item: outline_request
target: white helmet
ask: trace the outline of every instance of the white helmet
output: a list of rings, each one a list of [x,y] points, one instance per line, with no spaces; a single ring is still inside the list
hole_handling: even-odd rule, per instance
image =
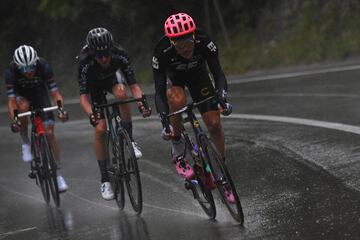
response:
[[[36,63],[38,59],[37,53],[33,48],[33,47],[26,45],[21,45],[15,50],[13,58],[14,62],[20,67],[25,67],[32,66],[36,65]]]

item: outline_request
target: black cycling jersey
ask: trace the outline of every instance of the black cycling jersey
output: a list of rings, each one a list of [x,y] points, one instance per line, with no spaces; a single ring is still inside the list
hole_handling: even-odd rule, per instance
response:
[[[31,78],[26,78],[20,71],[15,63],[11,62],[9,66],[5,72],[5,77],[7,88],[7,93],[8,97],[22,96],[24,94],[31,94],[35,88],[45,88],[47,87],[50,91],[54,91],[58,90],[57,85],[53,78],[53,72],[51,66],[42,58],[37,59],[37,63],[34,76]]]
[[[167,82],[167,78],[171,81],[173,85],[183,86],[187,86],[193,99],[198,101],[210,94],[213,94],[214,88],[209,76],[208,71],[209,68],[214,80],[215,88],[222,92],[223,90],[227,91],[227,82],[224,74],[219,62],[217,45],[210,38],[205,32],[197,30],[195,33],[194,51],[192,59],[185,59],[179,55],[171,44],[168,38],[164,36],[156,46],[152,60],[152,66],[154,75],[155,87],[155,99],[157,111],[160,113],[168,113],[168,107],[166,95]]]
[[[7,88],[7,94],[9,98],[16,97],[23,97],[29,101],[31,106],[35,109],[47,107],[51,106],[48,90],[53,91],[57,91],[58,89],[56,82],[54,81],[52,68],[50,66],[43,58],[38,58],[34,76],[31,78],[26,78],[20,71],[15,63],[11,62],[9,66],[5,72],[5,77]],[[55,120],[52,112],[48,112],[43,114],[42,119],[50,123]]]
[[[118,45],[114,45],[111,49],[111,59],[109,67],[103,67],[96,62],[95,57],[95,52],[90,49],[85,45],[81,51],[79,55],[79,65],[78,74],[80,90],[80,94],[89,94],[93,89],[91,89],[95,87],[103,86],[104,90],[109,90],[107,86],[116,84],[118,81],[116,76],[116,72],[120,70],[122,74],[125,78],[125,82],[128,86],[136,83],[134,71],[129,58],[126,52]]]

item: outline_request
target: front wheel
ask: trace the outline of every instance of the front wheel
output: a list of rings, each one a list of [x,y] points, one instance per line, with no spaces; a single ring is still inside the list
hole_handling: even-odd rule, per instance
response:
[[[123,165],[120,157],[121,147],[118,136],[112,136],[109,131],[107,134],[106,142],[107,150],[108,150],[107,154],[107,158],[109,161],[107,166],[111,184],[114,194],[115,200],[118,206],[121,210],[124,208],[125,204],[125,199],[124,186],[122,174],[123,170]],[[112,154],[110,154],[110,151],[112,151]]]
[[[195,164],[194,168],[195,174],[195,178],[196,182],[195,183],[191,183],[193,187],[193,193],[195,198],[199,203],[201,207],[210,219],[215,219],[216,215],[216,209],[213,197],[211,190],[205,184],[205,175],[203,167],[199,166]]]
[[[207,161],[211,169],[211,171],[214,176],[216,185],[219,192],[221,196],[222,200],[228,209],[230,213],[235,220],[241,224],[244,222],[244,217],[242,207],[235,187],[230,174],[226,166],[216,148],[206,135],[201,135],[199,138],[200,150],[203,155]]]
[[[40,142],[43,154],[41,154],[45,157],[42,161],[47,163],[45,164],[44,165],[44,171],[51,195],[53,199],[56,206],[59,207],[60,203],[60,197],[58,188],[57,177],[57,168],[55,160],[47,138],[46,136],[42,136],[40,140]]]
[[[124,177],[128,192],[129,198],[134,210],[137,214],[141,213],[143,205],[142,194],[142,188],[139,170],[137,160],[135,156],[134,150],[131,139],[128,134],[125,130],[119,129],[119,141],[122,145],[121,150],[121,155],[124,162]]]

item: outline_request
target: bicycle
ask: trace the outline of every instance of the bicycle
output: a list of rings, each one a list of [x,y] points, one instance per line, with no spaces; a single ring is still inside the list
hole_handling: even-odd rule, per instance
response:
[[[47,204],[51,203],[50,202],[50,193],[56,206],[59,207],[60,205],[60,193],[58,188],[57,177],[57,165],[54,158],[53,153],[44,129],[43,122],[41,117],[43,113],[51,111],[58,110],[60,114],[64,114],[64,110],[61,105],[61,101],[58,101],[56,106],[47,107],[39,109],[32,109],[26,112],[20,113],[15,109],[14,114],[16,120],[22,117],[30,116],[31,124],[32,125],[31,132],[31,151],[33,155],[33,159],[30,165],[30,172],[29,177],[35,179],[37,184],[40,188],[44,199]]]
[[[192,190],[193,195],[210,219],[214,219],[216,216],[216,208],[211,190],[212,189],[205,184],[207,178],[213,176],[213,179],[207,179],[213,181],[220,194],[223,203],[225,204],[231,215],[235,220],[241,224],[244,222],[244,216],[240,200],[230,174],[221,156],[213,143],[202,129],[193,111],[199,105],[215,98],[221,106],[225,107],[225,103],[220,100],[217,96],[211,96],[197,103],[191,102],[179,110],[166,115],[165,122],[163,122],[167,133],[171,132],[170,131],[169,117],[185,113],[184,123],[189,122],[195,135],[195,144],[183,126],[182,136],[185,140],[185,147],[186,145],[185,155],[187,152],[191,154],[190,163],[194,169],[195,177],[190,180],[185,180],[185,188]],[[227,202],[226,193],[232,191],[234,198],[234,203]]]
[[[149,108],[145,95],[140,98],[133,98],[125,100],[115,101],[111,103],[108,103],[104,92],[103,99],[104,104],[94,104],[93,109],[94,113],[99,114],[102,110],[106,111],[104,115],[107,123],[106,145],[108,154],[107,161],[107,170],[110,177],[110,181],[115,197],[116,202],[119,208],[123,209],[125,205],[125,196],[124,181],[126,185],[129,198],[135,213],[140,214],[143,207],[142,192],[142,188],[139,169],[132,142],[126,130],[122,127],[121,122],[120,111],[118,105],[128,103],[141,101],[145,108]],[[110,149],[112,153],[111,161],[110,158]]]

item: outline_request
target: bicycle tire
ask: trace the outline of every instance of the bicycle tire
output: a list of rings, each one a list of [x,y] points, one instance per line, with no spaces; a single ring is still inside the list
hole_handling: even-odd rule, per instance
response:
[[[205,185],[202,179],[204,179],[205,176],[204,171],[201,167],[195,167],[196,165],[194,166],[195,176],[197,182],[196,184],[192,184],[195,188],[196,194],[194,194],[195,198],[199,203],[201,207],[206,214],[210,219],[215,219],[216,215],[216,209],[214,199],[211,190],[207,187]],[[201,195],[198,195],[200,191]]]
[[[35,167],[36,181],[38,184],[42,193],[42,195],[46,203],[49,204],[50,200],[50,196],[48,183],[46,179],[45,172],[46,165],[46,161],[43,160],[43,153],[41,150],[40,143],[38,139],[35,139],[35,137],[32,133],[32,150],[34,158],[35,163]]]
[[[204,156],[207,160],[216,181],[215,182],[223,202],[225,204],[231,215],[234,219],[242,225],[244,221],[244,216],[242,206],[231,176],[224,162],[223,161],[221,156],[214,145],[206,135],[200,135],[199,138],[200,149]],[[228,191],[231,190],[234,196],[234,203],[229,203],[226,198],[225,191]]]
[[[40,142],[42,147],[42,151],[44,152],[44,156],[46,156],[46,160],[45,173],[51,195],[56,206],[59,207],[60,205],[60,197],[57,180],[57,168],[53,154],[53,153],[49,144],[48,139],[45,135],[40,138]]]
[[[125,203],[125,196],[124,185],[122,175],[122,169],[123,167],[121,163],[120,154],[120,145],[118,136],[115,137],[115,142],[112,140],[110,132],[108,132],[107,135],[106,145],[108,150],[108,155],[109,163],[108,170],[110,178],[110,181],[114,195],[115,200],[120,210],[124,209]],[[111,161],[110,159],[110,148],[112,152]]]
[[[133,208],[136,213],[139,214],[142,212],[143,205],[141,180],[137,160],[135,156],[134,150],[131,139],[126,131],[120,128],[118,133],[119,139],[120,144],[121,142],[121,156],[124,161],[124,177],[127,190],[130,201]]]

